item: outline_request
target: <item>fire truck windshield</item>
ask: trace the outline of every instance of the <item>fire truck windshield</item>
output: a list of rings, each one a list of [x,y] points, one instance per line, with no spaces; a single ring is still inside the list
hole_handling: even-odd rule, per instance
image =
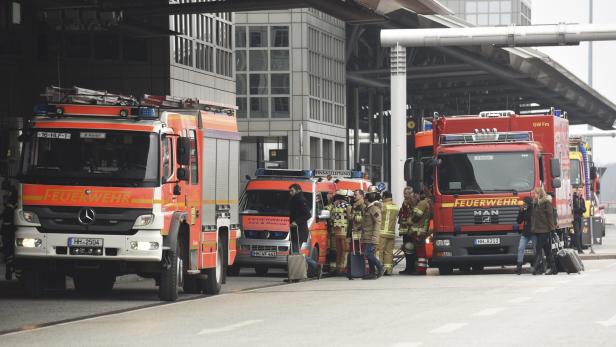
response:
[[[159,181],[159,145],[158,134],[141,132],[98,130],[52,129],[38,129],[24,142],[24,151],[21,171],[22,181],[26,183],[47,184],[92,185],[109,186],[156,186]]]
[[[288,190],[247,190],[246,195],[245,206],[242,213],[258,213],[274,215],[289,215],[289,202],[290,196]],[[312,193],[303,193],[309,209],[312,210]]]
[[[520,192],[532,190],[535,174],[533,154],[529,152],[491,152],[487,153],[447,154],[439,156],[439,164],[437,170],[437,178],[439,191],[443,194],[475,194],[501,192]]]
[[[579,159],[574,159],[570,160],[570,175],[571,185],[574,187],[579,187],[582,185],[581,168],[581,163]]]

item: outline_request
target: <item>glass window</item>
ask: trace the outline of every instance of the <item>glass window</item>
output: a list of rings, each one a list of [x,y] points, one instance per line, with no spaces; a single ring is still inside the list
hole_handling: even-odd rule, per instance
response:
[[[509,0],[504,0],[506,1],[501,1],[500,7],[502,12],[511,12],[511,1]]]
[[[238,107],[237,114],[237,118],[246,118],[247,116],[247,98],[245,97],[238,97],[237,96],[236,101]]]
[[[244,95],[247,94],[246,78],[246,74],[236,74],[236,94],[240,95]]]
[[[287,26],[271,26],[271,47],[289,47],[289,30]]]
[[[173,172],[173,162],[174,164],[173,158],[172,143],[171,139],[163,135],[162,144],[162,160],[163,172],[162,176],[163,182],[166,182],[171,176]]]
[[[503,13],[505,14],[501,14],[500,24],[503,25],[510,25],[511,23],[511,14],[509,13]]]
[[[244,50],[237,50],[235,51],[236,57],[236,70],[239,71],[246,71],[246,51]]]
[[[500,5],[499,1],[490,1],[489,4],[489,9],[490,13],[495,13],[500,12]]]
[[[272,118],[288,118],[289,116],[289,97],[273,97],[272,100]]]
[[[250,47],[267,47],[267,27],[265,26],[251,26],[250,29],[249,33]]]
[[[289,74],[271,74],[271,94],[289,94]]]
[[[268,94],[267,74],[250,74],[250,94]]]
[[[249,50],[249,59],[250,57],[249,66],[251,71],[267,71],[268,62],[267,57],[268,50]]]
[[[500,16],[497,12],[496,14],[490,14],[489,17],[489,24],[492,25],[499,25],[500,23]]]
[[[198,159],[199,155],[198,154],[197,135],[195,130],[189,130],[190,150],[190,176],[191,184],[198,184],[199,180],[198,175]]]
[[[244,26],[236,26],[235,31],[235,46],[238,47],[246,47],[246,27]]]
[[[268,97],[250,97],[250,118],[266,118],[269,116],[268,101]]]
[[[477,11],[477,2],[475,1],[469,1],[467,2],[466,3],[466,13],[476,13]]]
[[[272,50],[271,53],[271,70],[275,71],[288,70],[289,70],[289,51],[287,50]]]
[[[480,25],[488,25],[488,15],[486,14],[479,14],[478,17],[477,24]]]
[[[487,13],[488,11],[488,2],[486,1],[480,1],[478,4],[477,8],[479,13]]]
[[[477,15],[475,14],[469,15],[471,14],[468,14],[466,15],[466,19],[469,23],[473,24],[477,24]]]

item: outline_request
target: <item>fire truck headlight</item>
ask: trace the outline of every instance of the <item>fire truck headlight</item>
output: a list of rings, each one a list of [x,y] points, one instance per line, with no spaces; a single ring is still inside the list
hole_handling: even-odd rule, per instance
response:
[[[145,215],[138,216],[135,222],[134,227],[141,227],[149,225],[153,223],[154,219],[154,215],[152,214],[149,214]]]
[[[39,224],[40,222],[38,216],[33,212],[26,211],[22,211],[22,217],[26,222],[30,223]]]
[[[18,247],[31,248],[36,248],[41,247],[42,243],[42,240],[37,238],[17,238],[16,240],[16,244]]]
[[[130,243],[130,247],[132,250],[147,251],[153,250],[157,250],[160,246],[158,242],[137,241],[131,241]]]
[[[448,239],[443,239],[439,240],[436,240],[435,245],[439,247],[449,247],[451,245],[451,241]]]

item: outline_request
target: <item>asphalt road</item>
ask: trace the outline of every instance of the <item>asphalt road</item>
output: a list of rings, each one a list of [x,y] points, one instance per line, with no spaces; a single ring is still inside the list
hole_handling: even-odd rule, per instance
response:
[[[231,280],[226,294],[74,321],[0,336],[0,346],[36,345],[54,346],[89,345],[145,345],[156,346],[213,344],[217,346],[286,346],[290,345],[385,346],[614,346],[616,339],[616,260],[586,261],[586,271],[580,275],[534,276],[529,274],[515,275],[512,268],[493,268],[474,274],[455,273],[450,276],[438,276],[434,270],[424,277],[394,275],[374,281],[354,280],[335,278],[250,290],[231,290]],[[103,305],[119,301],[116,297],[98,301]],[[118,292],[119,297],[126,295],[128,301],[135,297]],[[58,308],[73,300],[63,299]]]

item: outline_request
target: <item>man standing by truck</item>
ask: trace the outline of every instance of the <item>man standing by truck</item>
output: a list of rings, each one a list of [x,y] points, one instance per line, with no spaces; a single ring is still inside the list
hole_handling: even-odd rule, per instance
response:
[[[394,245],[396,220],[399,210],[398,206],[393,203],[391,192],[385,191],[383,194],[382,219],[378,244],[377,249],[378,257],[383,263],[385,272],[384,275],[391,275],[393,268],[393,251]]]
[[[348,190],[337,190],[334,196],[334,201],[326,207],[331,212],[330,226],[334,241],[334,247],[336,255],[336,266],[333,273],[344,273],[346,268],[346,261],[348,249],[347,232],[352,208],[348,201]]]
[[[370,273],[363,279],[376,279],[382,276],[384,272],[384,267],[383,265],[376,256],[376,246],[378,241],[382,218],[381,211],[380,194],[375,186],[370,186],[366,195],[368,203],[364,211],[362,225],[361,241],[370,268]]]
[[[420,200],[419,193],[413,192],[412,201],[418,201],[416,205],[413,208],[410,220],[411,221],[409,226],[410,232],[410,240],[414,243],[417,260],[416,273],[418,275],[426,275],[427,267],[426,240],[428,233],[429,224],[431,213],[430,202],[429,197],[425,196]]]
[[[307,206],[300,184],[292,184],[289,188],[290,197],[289,206],[291,230],[290,236],[291,249],[294,254],[299,254],[302,244],[308,240],[309,232],[307,223],[311,215],[310,211]],[[310,272],[320,277],[319,264],[310,257],[306,257],[306,261]]]
[[[586,204],[581,189],[573,192],[572,205],[574,220],[573,225],[574,229],[573,242],[579,254],[583,254],[582,243],[582,236],[583,216],[586,211]]]
[[[411,218],[414,206],[416,205],[417,201],[413,199],[413,191],[411,187],[405,187],[403,193],[404,200],[398,214],[399,233],[402,237],[404,246],[408,243],[412,244],[410,236],[410,230]],[[415,273],[415,265],[416,257],[415,253],[405,252],[406,268],[398,273],[408,275]]]

